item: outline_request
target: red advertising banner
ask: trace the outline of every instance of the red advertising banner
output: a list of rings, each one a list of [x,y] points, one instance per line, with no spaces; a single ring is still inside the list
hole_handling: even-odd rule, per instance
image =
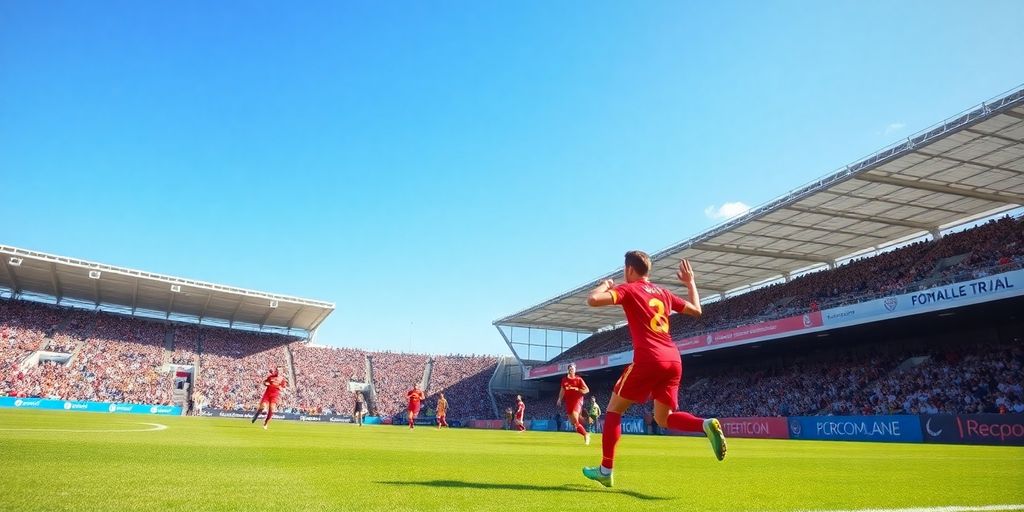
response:
[[[789,424],[786,418],[782,417],[739,417],[735,418],[719,418],[725,437],[777,439],[789,439]],[[669,435],[699,435],[670,430]]]
[[[733,328],[704,335],[691,337],[676,341],[677,345],[682,353],[686,353],[710,346],[723,346],[768,336],[773,336],[823,326],[821,311],[814,311],[806,314],[777,320]]]
[[[470,420],[470,428],[489,429],[501,429],[505,426],[503,420]]]
[[[675,342],[682,354],[708,349],[706,347],[722,347],[765,338],[797,333],[799,331],[823,326],[823,319],[821,311],[814,311],[802,315],[733,328],[704,335],[685,338]],[[601,356],[575,361],[578,371],[584,371],[631,363],[632,351]],[[569,361],[539,366],[528,369],[528,378],[536,378],[561,374],[566,372]]]
[[[726,418],[720,419],[725,437],[758,438],[789,439],[789,427],[787,419],[782,417],[744,417],[742,418]]]

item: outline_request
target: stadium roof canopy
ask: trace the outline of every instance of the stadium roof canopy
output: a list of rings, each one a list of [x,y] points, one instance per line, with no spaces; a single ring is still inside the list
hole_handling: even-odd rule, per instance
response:
[[[726,293],[820,267],[830,266],[845,259],[990,216],[1024,205],[1024,86],[928,128],[852,164],[700,234],[653,254],[652,281],[682,292],[674,273],[680,257],[689,259],[699,273],[698,286],[705,298],[724,297]],[[588,308],[585,297],[602,279],[621,278],[621,267],[572,290],[494,322],[497,326],[592,332],[620,323],[624,318],[619,308]]]
[[[175,277],[0,245],[0,288],[5,288],[16,296],[31,295],[54,298],[57,302],[88,303],[96,307],[111,306],[134,315],[143,312],[148,316],[162,316],[168,319],[190,321],[284,331],[298,330],[313,332],[335,308],[331,303],[263,292]]]

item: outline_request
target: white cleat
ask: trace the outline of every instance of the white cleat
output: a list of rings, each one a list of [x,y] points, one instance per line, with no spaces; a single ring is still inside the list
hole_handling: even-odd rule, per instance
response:
[[[268,427],[265,423],[262,427],[264,430],[268,430]]]
[[[586,433],[585,436],[585,446],[589,446],[591,442],[591,435],[588,433]]]

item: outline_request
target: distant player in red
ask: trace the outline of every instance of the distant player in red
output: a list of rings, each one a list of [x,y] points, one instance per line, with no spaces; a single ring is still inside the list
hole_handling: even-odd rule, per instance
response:
[[[266,411],[266,417],[263,426],[264,430],[268,428],[268,424],[272,417],[280,401],[281,392],[287,387],[287,380],[281,374],[284,368],[279,366],[268,375],[263,384],[266,388],[260,401],[257,412],[252,418],[251,423],[255,423],[261,413]]]
[[[659,426],[686,432],[703,432],[709,439],[716,458],[721,461],[726,456],[726,443],[719,421],[713,418],[702,419],[685,412],[676,411],[678,391],[682,376],[682,366],[680,354],[669,333],[669,316],[673,311],[698,318],[702,311],[692,268],[687,260],[680,261],[677,277],[687,289],[689,300],[681,299],[670,291],[650,282],[651,261],[648,255],[640,251],[626,252],[624,272],[626,283],[616,286],[612,280],[604,281],[592,291],[587,303],[594,307],[620,305],[625,313],[634,348],[633,363],[624,370],[614,387],[612,397],[607,407],[602,439],[603,457],[601,466],[583,468],[583,475],[608,487],[613,485],[612,471],[615,447],[621,436],[621,415],[634,403],[643,403],[654,397],[654,418]]]
[[[414,429],[414,419],[419,413],[422,401],[425,397],[423,392],[420,389],[419,384],[415,384],[413,389],[407,392],[408,404],[408,420],[410,429]]]
[[[582,408],[585,395],[589,393],[590,390],[582,378],[576,374],[576,367],[574,363],[569,363],[567,376],[562,378],[559,395],[555,405],[561,405],[564,398],[565,404],[565,410],[570,422],[575,428],[576,432],[584,437],[585,445],[590,445],[590,434],[588,433],[580,420],[580,415]],[[560,430],[560,425],[556,427]]]
[[[521,395],[517,395],[516,399],[517,403],[514,419],[515,428],[520,432],[526,431],[525,430],[524,416],[525,412],[525,405],[522,399]]]

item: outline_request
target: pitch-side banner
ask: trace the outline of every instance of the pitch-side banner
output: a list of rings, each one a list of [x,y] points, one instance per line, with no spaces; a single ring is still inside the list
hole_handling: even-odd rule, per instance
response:
[[[118,403],[30,398],[0,397],[0,407],[5,407],[27,409],[38,409],[76,411],[118,413],[169,415],[181,415],[182,411],[181,407],[160,405]]]
[[[1024,446],[1024,414],[967,414],[961,415],[941,414],[921,415],[922,431],[925,442],[934,443],[975,444]]]
[[[864,323],[957,307],[1006,298],[1024,294],[1024,270],[1013,271],[921,291],[877,299],[842,307],[828,309],[823,312],[824,325],[828,328]]]
[[[922,435],[919,416],[833,416],[789,417],[789,433],[791,439],[857,441],[910,442],[922,442]]]

